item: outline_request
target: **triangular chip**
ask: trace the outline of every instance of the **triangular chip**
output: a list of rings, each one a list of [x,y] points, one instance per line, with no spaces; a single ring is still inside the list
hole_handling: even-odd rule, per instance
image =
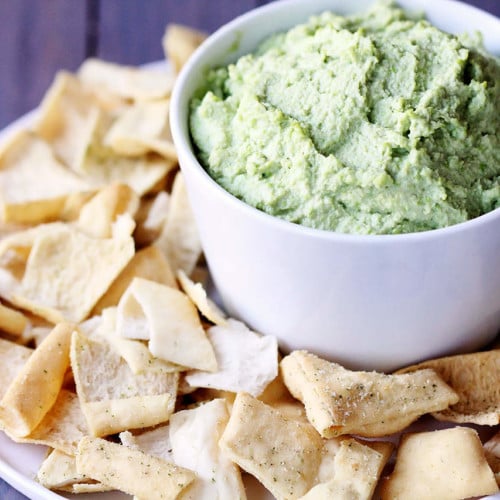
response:
[[[36,134],[49,143],[56,156],[75,172],[82,173],[81,167],[85,153],[90,143],[97,124],[99,111],[96,99],[75,76],[67,72],[62,71],[57,74],[52,85],[47,92],[40,106],[39,115],[34,127]]]
[[[206,33],[194,29],[189,27],[177,24],[168,24],[162,42],[165,54],[168,60],[173,66],[177,74],[196,49],[207,37]]]
[[[142,247],[151,245],[157,239],[164,224],[168,213],[170,202],[170,194],[164,191],[160,191],[156,196],[142,199],[140,206],[135,218],[137,225],[134,235],[137,245]]]
[[[49,335],[33,353],[19,371],[0,401],[0,419],[8,432],[17,437],[24,437],[31,433],[40,423],[55,403],[63,383],[66,371],[69,366],[69,353],[71,338],[74,326],[66,323],[61,323],[55,327]]]
[[[390,375],[374,372],[350,371],[338,364],[329,362],[305,351],[296,351],[282,359],[281,368],[284,381],[293,396],[302,401],[305,406],[308,418],[321,435],[326,438],[344,434],[357,434],[363,436],[381,436],[399,431],[423,414],[441,410],[458,401],[458,395],[432,370],[421,370],[410,374]]]
[[[201,314],[207,319],[215,324],[223,325],[227,322],[223,312],[219,309],[215,303],[209,299],[206,292],[201,283],[194,283],[182,270],[178,270],[177,276],[183,290],[197,307]]]
[[[489,351],[451,356],[427,361],[398,371],[398,373],[408,373],[426,368],[435,370],[444,381],[456,391],[460,398],[458,402],[449,408],[433,413],[434,417],[440,420],[462,423],[474,423],[480,425],[496,425],[500,423],[500,350]]]
[[[76,225],[79,230],[92,237],[97,238],[110,238],[112,235],[112,228],[119,215],[126,213],[133,217],[137,210],[139,205],[139,197],[129,186],[120,184],[113,184],[103,188],[87,203],[81,209]]]
[[[182,174],[178,173],[175,178],[172,190],[169,209],[166,221],[161,233],[155,245],[159,247],[166,256],[174,272],[180,269],[184,271],[186,275],[190,275],[196,264],[201,254],[201,245],[196,224],[189,202]]]
[[[394,470],[387,481],[383,483],[382,500],[401,498],[407,500],[453,500],[486,495],[498,492],[498,487],[492,472],[486,461],[480,440],[475,430],[463,427],[420,433],[406,434],[400,442]]]
[[[153,152],[177,162],[177,154],[172,139],[168,120],[170,101],[164,98],[164,100],[146,101],[139,102],[124,111],[112,125],[104,139],[104,144],[111,147],[117,154],[127,156],[138,156]]]
[[[0,304],[0,332],[4,332],[15,337],[19,337],[26,333],[26,332],[30,327],[30,323],[28,319],[25,315],[20,312],[1,303]]]
[[[154,356],[182,366],[210,371],[217,371],[217,361],[212,347],[203,329],[196,309],[187,296],[178,290],[173,288],[140,278],[135,278],[122,298],[118,307],[117,330],[122,336],[132,338],[149,338],[149,349]]]
[[[173,414],[170,420],[170,437],[174,463],[195,472],[197,477],[180,497],[188,499],[211,500],[215,498],[242,499],[246,497],[239,469],[224,453],[219,447],[218,443],[229,418],[226,401],[222,399],[216,399],[192,409],[177,412]]]
[[[85,418],[83,414],[76,394],[64,389],[60,391],[56,401],[50,410],[44,417],[41,422],[31,433],[24,437],[20,438],[14,436],[10,436],[14,441],[22,443],[41,444],[61,451],[70,454],[76,454],[78,443],[84,436],[89,435]]]
[[[78,472],[114,488],[136,496],[141,499],[160,500],[176,499],[183,489],[194,480],[194,473],[159,458],[128,447],[98,438],[84,438],[80,443],[77,457],[77,468]]]
[[[130,429],[148,427],[167,421],[174,409],[178,380],[178,373],[163,373],[156,370],[148,370],[134,375],[127,363],[107,343],[90,340],[75,331],[71,347],[71,364],[81,405],[91,433],[96,436],[108,435]]]
[[[194,387],[205,387],[237,392],[246,392],[256,397],[260,395],[266,387],[278,374],[278,347],[276,338],[269,336],[262,336],[250,330],[241,322],[229,319],[225,326],[212,326],[207,333],[214,350],[219,368],[213,373],[199,371],[191,372],[186,376],[186,381]]]
[[[230,459],[244,470],[253,475],[278,499],[298,498],[314,487],[323,456],[323,440],[310,424],[306,424],[284,418],[278,411],[245,393],[239,393],[235,400],[229,421],[220,441],[220,446]]]
[[[84,180],[75,175],[58,161],[47,143],[30,132],[21,131],[5,144],[0,152],[0,198],[1,218],[6,222],[29,224],[45,222],[57,219],[63,211],[66,199],[69,195],[90,190],[90,185]]]
[[[95,304],[134,255],[134,243],[131,237],[100,239],[95,239],[87,236],[75,229],[65,225],[60,224],[53,226],[51,231],[44,232],[36,237],[28,259],[20,288],[11,299],[14,303],[53,322],[67,320],[78,322],[86,318]]]
[[[78,70],[78,75],[82,82],[88,86],[102,89],[126,99],[147,100],[152,100],[164,98],[170,96],[173,87],[174,79],[173,75],[166,72],[155,71],[120,65],[93,58],[88,58]]]

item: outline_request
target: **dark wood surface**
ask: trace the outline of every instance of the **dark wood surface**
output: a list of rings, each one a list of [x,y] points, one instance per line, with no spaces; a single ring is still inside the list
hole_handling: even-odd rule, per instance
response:
[[[86,57],[95,56],[120,63],[131,64],[141,64],[162,58],[161,38],[166,24],[170,22],[181,23],[211,32],[234,17],[268,1],[264,0],[0,0],[0,129],[37,105],[58,69],[76,70]],[[500,17],[500,0],[466,0],[472,4]],[[20,500],[26,498],[0,479],[0,500]]]

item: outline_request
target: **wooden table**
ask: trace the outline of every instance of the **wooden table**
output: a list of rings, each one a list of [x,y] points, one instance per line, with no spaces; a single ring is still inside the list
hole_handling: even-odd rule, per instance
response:
[[[210,32],[241,13],[268,2],[264,0],[60,0],[0,0],[0,129],[36,106],[59,68],[75,71],[85,58],[94,56],[125,64],[140,64],[163,58],[161,39],[166,24],[170,22],[182,23]],[[500,0],[465,0],[469,3],[500,16]],[[19,500],[26,498],[0,479],[0,500]]]

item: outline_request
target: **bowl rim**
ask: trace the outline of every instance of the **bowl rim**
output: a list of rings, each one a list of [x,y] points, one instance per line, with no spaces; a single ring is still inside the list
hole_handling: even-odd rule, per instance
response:
[[[254,217],[264,224],[273,226],[278,230],[311,238],[350,243],[369,243],[373,244],[402,243],[440,239],[466,231],[475,231],[498,220],[500,225],[500,207],[471,219],[445,227],[424,231],[394,234],[362,234],[337,232],[330,230],[313,228],[279,218],[253,207],[226,190],[211,177],[196,156],[187,123],[188,117],[188,108],[192,93],[188,96],[185,88],[193,73],[202,68],[207,69],[203,59],[207,51],[221,40],[233,33],[241,30],[241,25],[249,22],[256,17],[265,16],[270,10],[293,8],[294,5],[303,3],[308,0],[279,0],[253,9],[237,17],[223,25],[212,34],[197,48],[179,74],[172,92],[169,115],[172,138],[184,161],[179,161],[181,171],[188,168],[197,176],[202,183],[224,202],[249,217]],[[484,16],[500,26],[500,19],[489,13],[472,5],[455,0],[421,0],[414,8],[425,11],[428,4],[442,3],[448,9],[458,5],[463,9],[471,9],[475,15]]]

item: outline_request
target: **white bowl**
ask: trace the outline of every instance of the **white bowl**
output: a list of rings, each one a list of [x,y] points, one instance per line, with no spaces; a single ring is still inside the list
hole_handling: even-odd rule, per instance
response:
[[[237,199],[213,181],[196,159],[190,139],[188,124],[189,100],[202,83],[208,68],[226,64],[251,51],[267,36],[304,21],[312,14],[327,10],[345,14],[365,10],[372,0],[281,0],[250,12],[222,27],[199,48],[179,76],[171,101],[171,127],[205,253],[215,285],[228,312],[262,333],[276,335],[283,350],[306,349],[354,368],[389,370],[427,358],[478,348],[494,338],[500,326],[500,209],[467,222],[446,228],[413,234],[368,236],[346,235],[302,227],[265,214]],[[432,23],[444,30],[456,33],[475,30],[482,30],[487,50],[500,54],[500,20],[473,7],[450,0],[399,0],[402,6],[424,10]]]

